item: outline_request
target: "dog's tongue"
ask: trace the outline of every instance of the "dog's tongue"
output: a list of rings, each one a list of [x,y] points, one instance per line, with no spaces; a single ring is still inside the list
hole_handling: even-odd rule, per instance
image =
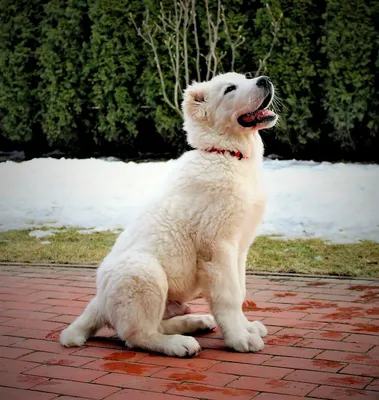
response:
[[[261,119],[271,114],[272,112],[266,109],[261,109],[263,110],[258,110],[252,113],[249,113],[242,116],[243,121],[248,123],[256,119]]]

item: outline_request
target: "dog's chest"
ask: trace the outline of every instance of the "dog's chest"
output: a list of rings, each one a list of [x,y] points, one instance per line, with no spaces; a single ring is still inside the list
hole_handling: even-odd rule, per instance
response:
[[[257,177],[251,176],[236,189],[235,196],[238,200],[235,209],[234,222],[236,229],[237,236],[246,240],[249,241],[255,234],[257,227],[261,220],[264,212],[266,201],[266,195],[259,179],[254,179]]]
[[[242,216],[241,217],[244,224],[250,221],[254,220],[257,212],[261,212],[265,205],[266,201],[266,197],[265,193],[259,185],[250,187],[242,193],[240,197],[241,201],[241,212]]]
[[[218,190],[214,187],[213,197],[209,202],[209,208],[212,212],[207,215],[202,214],[200,224],[205,228],[206,234],[201,234],[202,240],[209,239],[217,241],[217,238],[227,238],[231,239],[249,234],[250,231],[255,231],[261,219],[265,206],[265,194],[260,182],[250,175],[250,176],[239,177],[228,187]],[[208,228],[214,226],[214,231],[209,232]],[[202,229],[200,233],[205,233]],[[206,244],[201,247],[207,247]],[[215,236],[213,238],[212,232]]]
[[[263,193],[262,196],[256,199],[252,202],[248,204],[245,212],[241,222],[240,231],[240,235],[245,238],[249,241],[250,237],[254,236],[258,226],[262,218],[265,208],[265,199]]]

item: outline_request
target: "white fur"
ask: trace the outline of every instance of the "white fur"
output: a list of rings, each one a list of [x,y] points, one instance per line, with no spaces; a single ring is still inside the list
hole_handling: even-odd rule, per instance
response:
[[[244,75],[229,73],[213,78],[210,82],[195,83],[185,90],[183,106],[188,142],[196,149],[183,154],[177,162],[177,167],[161,192],[119,237],[114,246],[97,271],[97,295],[89,304],[83,314],[61,334],[61,343],[66,346],[81,345],[102,326],[111,325],[126,345],[178,356],[194,355],[201,350],[195,338],[179,335],[202,329],[214,329],[216,321],[222,332],[227,345],[240,352],[257,351],[264,347],[261,337],[267,334],[266,328],[258,321],[248,322],[242,311],[242,304],[245,297],[245,266],[248,249],[252,243],[264,210],[265,198],[261,185],[263,144],[256,128],[244,128],[236,121],[240,115],[258,108],[263,100],[263,89],[256,85],[257,79],[247,79]],[[200,291],[204,292],[214,316],[184,315],[161,321],[167,301],[188,302]],[[240,160],[228,154],[209,153],[204,150],[212,147],[240,152],[249,158]],[[225,90],[231,83],[237,86],[236,90],[224,95]],[[275,121],[259,128],[274,126]]]

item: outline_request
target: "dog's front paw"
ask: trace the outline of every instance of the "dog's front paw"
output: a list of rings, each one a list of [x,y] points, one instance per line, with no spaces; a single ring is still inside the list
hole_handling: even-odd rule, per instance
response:
[[[258,333],[252,333],[245,329],[241,332],[231,334],[226,337],[225,340],[226,345],[230,347],[239,352],[256,352],[262,350],[264,347],[264,343],[262,339]]]
[[[267,336],[268,332],[266,327],[259,321],[248,321],[247,319],[246,324],[246,329],[251,333],[257,333],[260,337],[264,337]]]

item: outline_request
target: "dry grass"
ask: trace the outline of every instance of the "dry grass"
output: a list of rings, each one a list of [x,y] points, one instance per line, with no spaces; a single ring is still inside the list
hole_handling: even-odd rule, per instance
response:
[[[97,232],[89,234],[80,234],[74,229],[61,229],[53,235],[39,239],[29,236],[30,230],[0,232],[0,261],[13,262],[43,263],[80,264],[95,264],[102,260],[114,244],[117,234],[110,232]],[[51,244],[40,244],[44,241],[49,241]]]
[[[366,241],[354,244],[328,244],[318,239],[308,239],[284,240],[273,237],[262,236],[258,238],[249,253],[248,266],[250,270],[260,271],[315,274],[372,277],[379,277],[379,243]],[[88,234],[79,234],[76,229],[58,230],[55,235],[40,239],[29,236],[30,230],[0,232],[0,261],[5,262],[47,263],[72,264],[98,264],[110,250],[118,234],[110,232],[99,232]],[[49,240],[50,244],[40,244],[45,240]]]
[[[258,238],[250,250],[248,259],[249,269],[261,271],[333,275],[359,277],[379,277],[379,243],[364,241],[353,244],[329,244],[319,239],[309,239],[281,240],[264,236]]]

